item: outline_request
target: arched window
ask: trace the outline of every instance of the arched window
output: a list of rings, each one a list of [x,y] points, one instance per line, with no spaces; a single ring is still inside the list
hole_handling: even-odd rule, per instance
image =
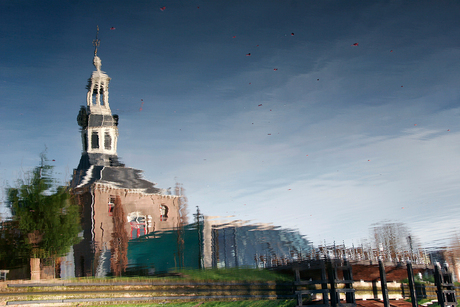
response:
[[[128,222],[130,223],[131,231],[131,239],[133,239],[137,238],[146,234],[147,227],[146,222],[146,216],[141,214],[140,212],[133,212],[129,214],[128,215]]]
[[[161,204],[160,207],[160,221],[167,221],[168,217],[168,212],[169,210],[167,206],[163,204]]]
[[[93,105],[97,105],[98,91],[97,86],[94,86],[92,96],[92,103]]]
[[[103,85],[101,85],[99,93],[99,97],[100,105],[104,105],[104,90]]]

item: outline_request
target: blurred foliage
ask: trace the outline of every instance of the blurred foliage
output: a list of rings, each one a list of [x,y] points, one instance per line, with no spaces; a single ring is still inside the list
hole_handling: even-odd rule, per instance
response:
[[[432,302],[435,300],[431,298],[423,298],[421,299],[417,299],[417,304],[419,305]],[[429,305],[431,307],[433,307],[440,306],[436,303],[434,303]],[[411,302],[411,299],[406,299],[405,301],[407,302]]]
[[[79,209],[70,193],[68,187],[56,185],[52,175],[52,166],[47,163],[45,154],[41,153],[41,165],[24,175],[25,179],[18,180],[16,187],[7,188],[7,203],[13,215],[9,230],[16,240],[1,242],[13,250],[17,257],[31,257],[38,258],[59,257],[65,255],[71,246],[79,242],[78,234],[81,230]],[[3,260],[8,262],[7,258],[12,256],[0,254]]]
[[[434,284],[435,282],[434,276],[432,275],[424,276],[420,279],[418,275],[414,276],[414,283],[417,284],[421,285],[424,284]],[[400,282],[403,283],[408,284],[409,282],[407,277]]]
[[[27,248],[24,236],[21,233],[18,228],[18,221],[5,221],[0,224],[0,269],[9,269],[21,267],[27,264],[29,256],[29,252]]]

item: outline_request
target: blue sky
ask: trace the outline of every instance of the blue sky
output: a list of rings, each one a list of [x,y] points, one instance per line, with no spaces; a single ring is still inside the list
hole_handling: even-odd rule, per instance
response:
[[[6,1],[0,3],[0,95],[0,128],[4,148],[0,152],[0,179],[3,187],[13,184],[22,172],[38,164],[39,154],[47,147],[59,179],[68,180],[81,155],[80,136],[76,119],[80,105],[85,105],[87,80],[92,74],[93,41],[98,24],[101,43],[98,53],[102,61],[102,68],[111,78],[109,100],[112,112],[120,116],[118,154],[127,166],[144,170],[145,177],[164,189],[174,185],[175,180],[184,184],[191,209],[197,206],[207,215],[226,216],[298,229],[315,243],[338,241],[352,244],[368,237],[368,226],[383,220],[405,222],[424,245],[443,244],[458,231],[460,167],[459,99],[460,5],[457,1],[165,1]]]

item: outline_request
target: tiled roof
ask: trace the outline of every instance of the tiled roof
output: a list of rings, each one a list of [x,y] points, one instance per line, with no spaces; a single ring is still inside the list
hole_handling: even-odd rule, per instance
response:
[[[116,188],[125,189],[133,189],[140,190],[145,193],[152,194],[162,194],[163,190],[155,187],[155,184],[147,180],[142,177],[142,171],[137,169],[125,167],[124,164],[120,163],[116,155],[92,154],[83,154],[80,161],[78,168],[74,170],[71,186],[73,188],[81,188],[97,182],[111,185]]]

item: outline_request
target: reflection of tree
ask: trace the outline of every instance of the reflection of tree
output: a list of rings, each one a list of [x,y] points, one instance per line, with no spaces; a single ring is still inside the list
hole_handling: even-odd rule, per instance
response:
[[[18,225],[18,221],[2,221],[0,224],[0,269],[9,269],[21,266],[26,264],[29,256],[29,251],[26,244],[26,239],[19,229]]]
[[[36,167],[29,173],[25,180],[19,180],[17,188],[8,188],[8,203],[13,215],[13,222],[10,226],[18,227],[21,235],[24,236],[23,242],[27,242],[25,246],[31,258],[35,258],[32,270],[38,275],[33,277],[39,279],[39,271],[40,258],[51,258],[54,260],[58,257],[65,255],[69,250],[71,246],[79,242],[78,233],[80,232],[79,213],[79,209],[75,202],[71,197],[68,187],[60,186],[55,186],[55,181],[52,177],[52,166],[48,165],[44,154],[42,154],[40,166]]]
[[[184,268],[184,249],[185,251],[184,242],[184,225],[188,224],[188,220],[187,211],[188,201],[184,194],[185,190],[181,184],[176,182],[175,193],[178,197],[178,208],[179,216],[177,228],[176,230],[177,234],[177,256],[175,261],[177,266],[180,268]]]
[[[457,278],[458,280],[460,277],[460,240],[457,234],[453,239],[452,237],[449,247],[445,250],[444,255],[445,259],[451,266],[453,271]]]
[[[122,272],[126,271],[128,261],[127,257],[128,245],[128,235],[125,228],[125,216],[120,197],[118,195],[115,200],[112,219],[113,221],[113,229],[112,238],[110,242],[111,250],[111,270],[115,276],[121,276]]]
[[[178,209],[180,218],[179,220],[179,224],[183,226],[188,224],[188,218],[187,214],[188,206],[188,200],[186,196],[185,195],[185,190],[182,185],[182,184],[176,182],[175,191],[175,195],[179,196],[178,201]]]
[[[414,246],[413,239],[406,225],[402,223],[394,223],[386,221],[371,225],[371,231],[373,239],[374,247],[378,250],[380,255],[387,261],[401,261],[404,257],[408,260],[411,259],[414,251]]]

